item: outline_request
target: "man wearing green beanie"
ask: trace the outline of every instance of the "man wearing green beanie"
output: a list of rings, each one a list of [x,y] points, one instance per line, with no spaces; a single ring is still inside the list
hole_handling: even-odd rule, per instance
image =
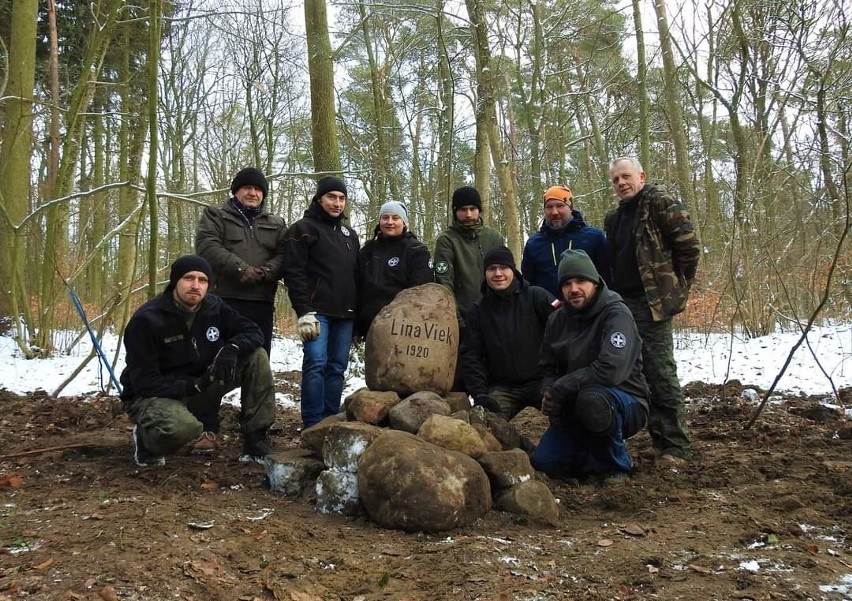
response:
[[[542,392],[542,410],[550,419],[550,425],[532,456],[535,468],[553,477],[624,477],[634,466],[624,441],[646,426],[648,410],[648,387],[642,372],[642,342],[630,311],[617,293],[609,290],[588,255],[583,250],[568,250],[563,253],[558,269],[558,282],[565,302],[548,320],[541,349],[540,364],[543,373]]]

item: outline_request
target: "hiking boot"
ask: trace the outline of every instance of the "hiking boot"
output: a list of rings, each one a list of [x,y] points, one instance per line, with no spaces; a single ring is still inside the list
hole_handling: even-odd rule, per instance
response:
[[[218,448],[218,443],[216,433],[209,431],[204,431],[193,444],[190,453],[194,455],[208,455],[214,453]]]
[[[629,473],[617,471],[604,474],[601,474],[597,485],[604,487],[609,486],[613,487],[627,485],[630,481],[630,477]]]
[[[662,453],[657,460],[657,464],[662,466],[675,468],[680,467],[685,467],[688,463],[688,459],[669,453]]]
[[[244,434],[243,454],[239,457],[239,461],[244,462],[253,462],[261,464],[265,464],[266,456],[272,452],[272,446],[270,442],[266,431]]]
[[[142,467],[165,466],[165,458],[162,456],[157,456],[150,452],[143,446],[138,433],[138,426],[134,425],[132,432],[132,436],[134,444],[134,460],[137,466]]]

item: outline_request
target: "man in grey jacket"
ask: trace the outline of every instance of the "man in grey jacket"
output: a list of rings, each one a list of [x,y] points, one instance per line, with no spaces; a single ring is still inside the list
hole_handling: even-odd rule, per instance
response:
[[[540,364],[543,376],[542,411],[550,417],[550,428],[545,432],[533,456],[533,466],[554,477],[624,477],[634,466],[624,441],[643,428],[647,421],[649,391],[642,369],[642,341],[630,311],[617,293],[610,291],[587,254],[581,250],[568,250],[563,253],[558,270],[558,280],[565,303],[548,318],[541,349]]]
[[[268,183],[263,173],[256,168],[248,167],[239,171],[233,179],[230,188],[232,196],[221,207],[207,207],[201,216],[196,233],[196,253],[207,260],[214,269],[216,284],[214,292],[242,315],[254,321],[264,333],[264,347],[270,355],[273,326],[274,301],[284,257],[283,237],[286,228],[283,218],[266,211],[265,203],[268,192]]]

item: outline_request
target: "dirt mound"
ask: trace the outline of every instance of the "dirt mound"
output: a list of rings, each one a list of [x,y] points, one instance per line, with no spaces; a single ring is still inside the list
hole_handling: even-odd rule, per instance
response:
[[[0,392],[0,599],[102,600],[117,599],[252,600],[495,599],[503,600],[720,599],[851,599],[850,594],[834,593],[852,573],[852,441],[835,436],[844,425],[842,414],[810,398],[773,399],[751,429],[744,430],[758,403],[742,398],[743,384],[716,386],[693,382],[685,389],[695,457],[684,469],[657,465],[646,433],[629,442],[638,467],[627,483],[580,484],[543,479],[560,501],[560,520],[556,529],[528,523],[519,516],[493,511],[470,527],[434,536],[383,530],[365,520],[316,514],[309,498],[289,498],[267,491],[262,467],[240,463],[235,408],[224,409],[222,449],[214,457],[174,456],[161,468],[138,469],[131,460],[130,425],[114,397],[70,398],[22,397]],[[277,447],[298,447],[300,419],[296,410],[281,410],[272,434]],[[529,414],[522,417],[521,429],[532,436],[542,428],[540,416]],[[293,393],[292,374],[276,374],[277,389]]]

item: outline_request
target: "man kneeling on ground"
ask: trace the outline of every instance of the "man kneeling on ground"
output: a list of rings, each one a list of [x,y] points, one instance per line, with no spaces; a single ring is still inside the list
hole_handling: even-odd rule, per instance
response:
[[[169,283],[161,294],[141,306],[132,316],[125,329],[126,366],[121,376],[123,405],[133,424],[134,458],[138,466],[165,465],[164,455],[176,453],[183,446],[193,442],[191,452],[195,454],[212,454],[218,447],[219,411],[223,395],[241,385],[241,409],[239,420],[244,442],[241,460],[261,463],[271,450],[267,432],[274,421],[276,411],[273,380],[261,330],[254,322],[242,316],[214,295],[207,295],[213,268],[200,256],[186,255],[172,263]]]
[[[533,466],[553,477],[622,476],[628,475],[633,463],[624,441],[646,426],[648,411],[648,387],[642,372],[641,339],[631,313],[618,294],[609,290],[586,253],[581,250],[569,250],[564,253],[558,268],[558,279],[565,303],[550,316],[545,330],[540,362],[543,373],[542,411],[550,417],[550,425],[533,454]]]

